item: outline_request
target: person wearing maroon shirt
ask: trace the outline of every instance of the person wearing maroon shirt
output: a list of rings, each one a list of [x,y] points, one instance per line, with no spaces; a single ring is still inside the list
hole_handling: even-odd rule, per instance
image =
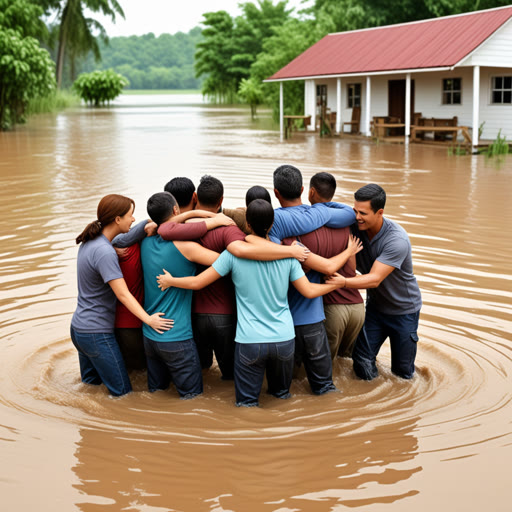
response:
[[[337,356],[346,357],[351,357],[355,341],[364,323],[365,313],[363,300],[358,290],[347,288],[340,288],[324,296],[325,326],[327,333],[332,360]],[[318,243],[311,246],[307,244],[312,243],[307,236],[302,239],[303,243],[316,254],[325,258],[330,258],[349,248],[350,238],[350,228],[331,229],[325,227],[318,230]],[[324,172],[315,174],[311,179],[308,199],[311,204],[324,203],[329,203],[334,195],[336,188],[336,180],[331,174]],[[328,275],[337,272],[346,277],[354,277],[356,265],[355,253],[340,269],[320,263],[320,266],[315,265],[315,259],[308,260],[308,264],[313,268]]]
[[[202,368],[206,369],[212,366],[214,352],[223,379],[231,381],[234,377],[234,359],[236,324],[236,308],[234,287],[229,277],[225,277],[194,293],[192,309],[192,322],[195,341],[197,345]],[[297,247],[283,247],[253,235],[247,235],[235,226],[227,226],[212,230],[197,238],[190,235],[189,240],[196,240],[205,247],[219,253],[226,249],[236,257],[257,260],[273,260],[294,257],[302,260],[307,250]],[[216,213],[222,206],[224,189],[222,183],[212,176],[204,175],[197,189],[198,209]],[[158,232],[164,239],[173,240],[173,226],[168,224],[160,226]]]

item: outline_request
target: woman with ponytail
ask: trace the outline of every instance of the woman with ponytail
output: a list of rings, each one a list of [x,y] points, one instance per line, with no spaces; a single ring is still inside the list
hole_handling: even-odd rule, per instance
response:
[[[230,273],[235,286],[237,309],[237,321],[235,357],[235,389],[237,406],[257,406],[263,380],[266,371],[269,393],[279,398],[288,398],[292,376],[294,360],[295,337],[294,326],[287,299],[289,285],[290,281],[300,293],[309,298],[313,298],[330,292],[339,287],[344,286],[344,277],[334,274],[330,279],[330,284],[318,284],[309,282],[297,260],[291,258],[274,261],[259,261],[240,259],[225,250],[209,269],[196,276],[175,278],[165,271],[157,279],[162,290],[172,286],[182,288],[197,290]],[[262,238],[267,238],[274,219],[274,211],[270,203],[262,199],[256,199],[250,203],[247,209],[247,221],[252,233]]]
[[[77,306],[71,322],[71,339],[78,352],[82,382],[95,385],[104,384],[112,395],[121,396],[133,390],[114,333],[114,324],[117,299],[125,305],[132,313],[159,333],[172,328],[173,320],[161,318],[163,312],[149,316],[129,291],[120,268],[117,254],[111,244],[112,239],[119,234],[128,232],[134,220],[133,213],[135,205],[133,200],[122,195],[110,194],[101,199],[97,209],[97,219],[89,224],[76,239],[76,243],[80,245],[77,262],[78,295]]]

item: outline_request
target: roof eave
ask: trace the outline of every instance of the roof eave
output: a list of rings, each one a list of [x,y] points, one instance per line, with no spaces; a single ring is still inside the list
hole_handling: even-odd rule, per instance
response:
[[[265,83],[279,82],[290,81],[307,80],[331,78],[358,77],[359,76],[377,76],[384,75],[425,72],[434,72],[451,70],[458,65],[458,63],[453,65],[429,68],[417,68],[394,70],[375,71],[367,72],[360,72],[337,74],[315,75],[280,78],[269,78],[262,81]]]

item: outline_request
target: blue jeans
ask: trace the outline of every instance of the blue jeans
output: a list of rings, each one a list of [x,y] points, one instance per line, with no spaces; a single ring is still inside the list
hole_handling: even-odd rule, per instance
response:
[[[193,339],[171,342],[157,342],[144,336],[144,348],[146,353],[148,386],[150,392],[167,389],[172,381],[181,398],[186,399],[195,397],[203,392],[202,373],[196,346]]]
[[[132,391],[131,383],[128,376],[120,349],[115,337],[114,333],[86,333],[78,332],[71,326],[71,339],[78,352],[82,382],[95,385],[105,384],[109,392],[114,396],[120,396]]]
[[[293,369],[295,339],[289,341],[269,343],[236,343],[235,352],[235,385],[236,405],[250,407],[259,405],[258,400],[266,370],[268,392],[278,398],[286,399],[290,397],[289,389],[291,384]]]
[[[220,314],[192,314],[192,324],[195,342],[197,347],[202,368],[206,369],[210,368],[213,362],[213,354],[214,352],[220,370],[222,374],[222,379],[227,380],[233,380],[234,376],[234,362],[236,323],[236,319],[235,315]]]
[[[332,362],[328,339],[323,321],[318,323],[295,326],[295,365],[299,367],[303,361],[306,373],[312,392],[319,395],[336,390],[332,380]]]
[[[366,380],[371,380],[377,376],[376,357],[384,341],[389,337],[391,348],[391,371],[404,379],[409,379],[413,377],[415,369],[414,365],[417,349],[418,336],[417,332],[419,319],[419,311],[415,313],[402,315],[390,315],[379,312],[372,306],[368,304],[364,325],[356,341],[352,355],[354,371],[359,378]]]

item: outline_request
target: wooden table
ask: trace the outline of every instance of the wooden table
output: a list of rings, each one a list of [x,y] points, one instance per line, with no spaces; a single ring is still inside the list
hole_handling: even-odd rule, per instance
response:
[[[286,120],[285,125],[285,138],[288,138],[288,134],[292,134],[291,133],[293,129],[293,124],[295,120],[303,120],[305,128],[310,125],[311,121],[311,116],[309,115],[284,115],[282,119]]]

